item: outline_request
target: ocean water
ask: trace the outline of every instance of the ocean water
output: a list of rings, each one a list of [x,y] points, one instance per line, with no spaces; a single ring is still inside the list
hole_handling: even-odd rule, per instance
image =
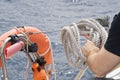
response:
[[[65,52],[60,40],[60,31],[64,26],[69,25],[73,22],[78,22],[80,19],[85,18],[97,18],[101,17],[110,16],[111,21],[113,17],[116,13],[118,13],[120,9],[120,1],[118,0],[0,0],[0,35],[13,28],[20,26],[27,26],[27,25],[36,27],[41,30],[44,31],[46,31],[47,36],[49,37],[51,42],[53,51],[53,55],[55,62],[56,72],[57,76],[57,80],[73,80],[75,76],[78,72],[79,70],[72,67],[67,63]],[[24,80],[24,74],[26,63],[26,58],[24,54],[23,53],[19,53],[14,56],[14,57],[7,61],[8,70],[9,76],[9,80]],[[82,80],[89,80],[87,79],[93,76],[92,72],[88,69],[82,78]],[[31,71],[28,77],[28,80],[32,80]],[[53,78],[50,80],[54,80]]]

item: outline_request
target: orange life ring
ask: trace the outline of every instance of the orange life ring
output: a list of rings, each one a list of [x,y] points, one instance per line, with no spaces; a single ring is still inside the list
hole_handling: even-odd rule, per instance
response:
[[[16,34],[21,34],[21,31],[25,33],[26,33],[27,36],[31,42],[33,42],[37,43],[38,47],[38,50],[39,54],[43,54],[48,48],[50,48],[48,52],[44,55],[46,61],[46,65],[52,64],[52,50],[50,46],[51,46],[50,42],[47,36],[43,33],[38,29],[34,27],[27,26],[23,26],[25,27],[15,28],[7,32],[0,36],[0,46],[2,46],[3,41],[8,38],[8,36]],[[7,44],[5,48],[9,47],[10,46],[11,46],[10,42],[8,43]],[[31,32],[34,33],[41,32],[40,34],[30,34]],[[0,63],[1,65],[1,61]]]

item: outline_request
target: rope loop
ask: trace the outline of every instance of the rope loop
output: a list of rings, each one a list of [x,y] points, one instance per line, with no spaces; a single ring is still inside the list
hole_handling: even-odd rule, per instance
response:
[[[72,23],[71,25],[63,27],[63,29],[61,31],[61,41],[64,47],[67,58],[69,64],[81,70],[83,72],[80,72],[81,77],[80,75],[79,77],[81,78],[87,67],[86,58],[83,54],[81,49],[82,47],[85,43],[83,45],[83,38],[82,40],[83,36],[85,36],[87,34],[89,38],[92,42],[94,42],[95,45],[100,48],[103,46],[106,40],[108,35],[104,27],[101,25],[94,19],[90,19],[92,18],[88,19],[83,19],[79,21],[81,22],[76,23]],[[76,77],[75,79],[77,79]]]

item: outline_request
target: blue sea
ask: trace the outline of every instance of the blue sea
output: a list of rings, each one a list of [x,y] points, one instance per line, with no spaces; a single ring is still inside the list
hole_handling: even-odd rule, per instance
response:
[[[73,80],[76,75],[79,71],[79,70],[69,65],[66,58],[65,52],[60,39],[60,32],[63,27],[69,25],[73,22],[79,22],[80,19],[85,18],[98,18],[108,16],[110,16],[110,20],[112,20],[113,16],[120,11],[120,0],[0,0],[0,35],[1,35],[7,31],[8,31],[13,28],[20,26],[31,26],[36,27],[41,30],[44,31],[46,31],[46,33],[50,40],[52,45],[54,61],[55,63],[55,67],[57,76],[57,80]],[[7,61],[7,65],[9,76],[9,80],[24,80],[24,74],[26,63],[26,57],[24,53],[20,53],[20,52]],[[93,77],[93,76],[92,72],[88,69],[82,78],[82,80],[88,80],[88,78]],[[32,80],[32,72],[30,71],[28,78],[28,80]],[[54,80],[53,78],[50,80]]]

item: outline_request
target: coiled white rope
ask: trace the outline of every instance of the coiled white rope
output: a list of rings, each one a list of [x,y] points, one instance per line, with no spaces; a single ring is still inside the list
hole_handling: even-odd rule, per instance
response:
[[[72,23],[72,25],[68,26],[66,26],[62,29],[61,34],[61,40],[65,50],[66,54],[69,64],[79,69],[80,69],[80,71],[78,75],[76,76],[75,80],[79,80],[82,76],[84,73],[87,67],[86,61],[86,57],[83,54],[81,50],[80,43],[81,45],[81,39],[80,41],[81,35],[87,34],[85,33],[89,34],[90,40],[94,42],[96,46],[98,46],[100,49],[101,47],[105,42],[107,38],[107,33],[106,31],[96,20],[92,19],[83,19],[78,23]]]

